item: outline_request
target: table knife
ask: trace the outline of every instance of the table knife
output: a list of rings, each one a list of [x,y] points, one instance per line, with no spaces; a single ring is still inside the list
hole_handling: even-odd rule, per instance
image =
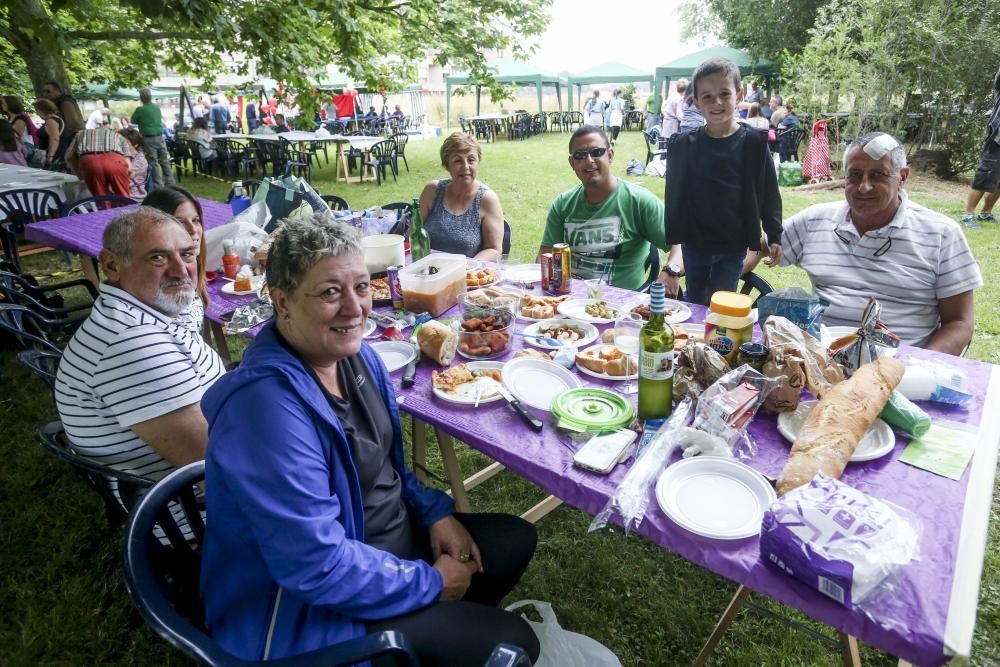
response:
[[[543,422],[533,417],[509,391],[502,383],[497,383],[497,387],[498,391],[523,421],[535,432],[541,432],[543,429]]]
[[[414,348],[414,357],[406,366],[402,377],[401,384],[402,388],[410,388],[414,386],[415,380],[416,365],[420,359],[421,351],[418,343],[417,334],[421,325],[418,325],[414,327],[408,342]]]

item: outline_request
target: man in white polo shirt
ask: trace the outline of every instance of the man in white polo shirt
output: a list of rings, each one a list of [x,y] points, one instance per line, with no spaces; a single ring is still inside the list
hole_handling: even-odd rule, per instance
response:
[[[784,222],[781,265],[796,264],[809,274],[815,293],[831,303],[823,318],[827,325],[858,325],[869,296],[874,296],[882,304],[882,320],[905,343],[959,356],[971,340],[975,322],[973,290],[983,285],[980,270],[957,223],[910,200],[902,188],[910,174],[902,144],[886,133],[869,133],[852,142],[845,153],[846,201],[814,205]]]
[[[58,411],[72,445],[83,455],[92,456],[111,467],[157,480],[176,467],[204,458],[208,426],[199,406],[203,392],[225,372],[222,360],[199,334],[204,309],[196,293],[198,247],[178,220],[155,209],[140,206],[118,217],[105,229],[100,261],[107,276],[90,315],[66,347],[57,375],[56,396]]]

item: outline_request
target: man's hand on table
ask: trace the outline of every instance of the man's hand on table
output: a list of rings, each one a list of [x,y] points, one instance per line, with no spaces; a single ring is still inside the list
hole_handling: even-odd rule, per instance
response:
[[[480,551],[471,536],[463,525],[453,516],[448,516],[430,525],[430,543],[436,568],[440,561],[440,557],[445,554],[461,564],[474,566],[470,572],[483,572]]]

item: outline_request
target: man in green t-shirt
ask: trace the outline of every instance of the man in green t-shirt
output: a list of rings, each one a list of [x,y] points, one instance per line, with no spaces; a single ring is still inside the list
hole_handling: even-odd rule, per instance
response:
[[[143,137],[143,151],[147,159],[152,181],[152,188],[157,189],[175,183],[171,167],[171,159],[163,135],[162,115],[158,106],[152,102],[152,96],[149,88],[144,88],[139,91],[141,105],[132,113],[131,122],[136,125]]]
[[[650,132],[655,127],[659,127],[661,122],[661,112],[662,100],[659,92],[652,92],[647,98],[646,102],[647,120],[646,132]]]
[[[617,179],[611,172],[614,150],[600,127],[584,125],[572,135],[569,145],[570,150],[569,163],[582,184],[557,196],[549,210],[539,253],[550,252],[555,243],[567,243],[571,246],[573,275],[585,279],[604,277],[610,285],[637,290],[644,282],[646,271],[644,265],[652,244],[670,254],[666,266],[656,279],[665,284],[668,296],[678,293],[678,279],[683,273],[680,247],[667,248],[663,226],[664,204],[646,188]]]

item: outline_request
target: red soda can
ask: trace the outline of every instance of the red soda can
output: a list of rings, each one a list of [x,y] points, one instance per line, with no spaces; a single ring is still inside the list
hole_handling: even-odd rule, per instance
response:
[[[403,309],[403,299],[399,275],[399,271],[404,268],[402,265],[388,266],[386,270],[391,301],[394,308],[399,309]]]
[[[541,278],[541,286],[543,291],[549,291],[551,283],[553,259],[553,253],[544,253],[540,255]]]
[[[572,252],[569,244],[563,243],[558,243],[553,246],[553,268],[551,282],[551,291],[558,294],[567,294],[571,291],[572,281],[572,271],[571,260]]]

